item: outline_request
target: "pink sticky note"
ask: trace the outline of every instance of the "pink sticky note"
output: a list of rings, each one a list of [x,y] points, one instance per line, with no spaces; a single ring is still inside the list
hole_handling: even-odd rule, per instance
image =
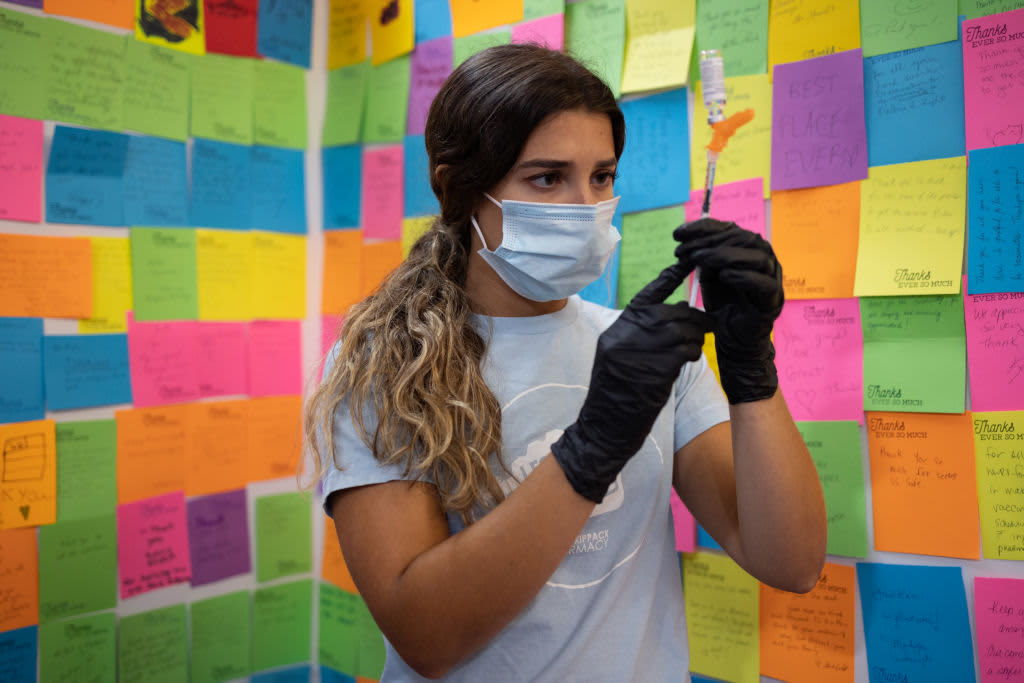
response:
[[[0,219],[39,222],[41,218],[42,159],[43,149],[43,121],[0,115]]]
[[[564,25],[564,15],[559,13],[524,22],[514,25],[511,30],[512,42],[516,44],[532,43],[544,46],[552,50],[561,51],[563,47]]]
[[[321,340],[321,354],[320,371],[319,373],[322,377],[323,366],[328,354],[336,341],[340,325],[345,316],[339,315],[322,315]]]
[[[973,295],[965,295],[964,303],[971,403],[971,409],[977,411],[995,411],[1024,410],[1024,292],[1011,292]],[[965,283],[961,291],[967,291]]]
[[[194,361],[197,351],[196,346],[195,323],[188,321],[136,322],[129,312],[127,323],[129,358],[133,401],[134,407],[146,407],[193,401],[200,397],[198,380]]]
[[[863,342],[858,299],[796,300],[787,301],[774,327],[774,339],[780,387],[794,420],[856,420],[863,424]]]
[[[364,239],[401,240],[401,226],[404,209],[403,186],[403,145],[393,145],[363,150],[362,204]]]
[[[963,23],[964,102],[965,106],[966,146],[968,150],[1024,143],[1024,80],[1019,76],[1024,68],[1024,8],[981,17]]]
[[[125,599],[153,590],[190,580],[190,561],[184,492],[179,491],[120,505],[117,510],[120,596]]]
[[[716,219],[729,222],[734,222],[739,226],[766,238],[765,202],[762,191],[763,183],[761,177],[717,185],[713,188],[710,215]],[[704,198],[704,189],[690,191],[690,200],[685,205],[686,221],[692,221],[699,219]]]
[[[1010,681],[1024,681],[1024,662],[1021,657],[1024,652],[1024,579],[974,577],[975,621],[981,676],[981,683],[1006,683]]]
[[[696,543],[696,528],[694,518],[673,489],[670,495],[670,502],[674,525],[676,549],[677,552],[694,552]]]
[[[297,395],[302,394],[301,321],[279,320],[263,320],[250,322],[248,343],[249,351],[249,396],[254,397],[284,395]]]
[[[407,135],[424,135],[425,124],[430,105],[444,81],[452,70],[453,58],[453,44],[451,36],[446,36],[423,42],[417,45],[411,55],[409,100],[407,116]]]
[[[246,342],[247,334],[247,324],[232,322],[195,322],[194,327],[196,346],[195,371],[198,382],[198,389],[201,397],[241,395],[248,391],[248,368]]]

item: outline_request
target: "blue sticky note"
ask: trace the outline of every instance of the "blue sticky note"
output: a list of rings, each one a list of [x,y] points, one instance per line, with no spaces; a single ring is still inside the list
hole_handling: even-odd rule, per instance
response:
[[[361,226],[360,218],[361,202],[361,170],[362,148],[358,145],[323,148],[322,152],[324,212],[323,223],[324,229],[357,228]]]
[[[857,563],[857,575],[863,618],[870,681],[927,681],[931,683],[961,683],[975,680],[972,640],[961,568],[871,563]]]
[[[715,679],[709,678],[691,673],[690,676],[690,683],[720,683]]]
[[[252,196],[250,224],[253,229],[302,234],[306,234],[305,185],[305,172],[304,151],[266,146],[254,146],[251,151],[251,166]]]
[[[616,249],[600,277],[595,281],[584,288],[579,294],[582,299],[608,308],[615,308],[618,283],[619,261],[619,249]]]
[[[0,632],[0,681],[26,681],[33,682],[37,680],[37,671],[36,667],[38,643],[38,626],[31,626],[4,632]]]
[[[34,318],[0,318],[0,423],[25,421],[43,419],[45,415],[43,371],[43,320]]]
[[[619,178],[615,185],[615,193],[621,196],[618,210],[627,213],[686,203],[690,195],[688,120],[686,90],[678,89],[621,103],[626,122],[627,135],[625,148],[618,167]]]
[[[310,67],[310,47],[313,6],[312,0],[260,0],[259,6],[257,50],[262,56],[308,68]]]
[[[321,666],[321,683],[355,683],[355,678],[346,674],[339,672],[328,666]]]
[[[132,226],[187,226],[189,222],[186,145],[182,142],[149,136],[129,136],[124,178],[124,215],[126,224]]]
[[[311,667],[308,665],[292,667],[284,669],[255,673],[251,677],[251,683],[309,683],[311,674]]]
[[[962,156],[965,152],[965,132],[962,52],[961,43],[954,41],[864,59],[864,78],[868,160],[871,166]]]
[[[132,403],[132,394],[130,380],[127,335],[122,334],[104,335],[44,336],[44,371],[47,407],[51,410],[65,410],[89,407]]]
[[[697,545],[703,547],[719,550],[723,550],[721,547],[700,524],[697,524]]]
[[[46,222],[112,226],[124,226],[124,176],[129,136],[114,132],[74,128],[56,125],[46,172]]]
[[[415,217],[435,215],[440,212],[439,203],[430,186],[429,171],[429,163],[424,141],[424,135],[409,135],[404,138],[404,190],[405,202],[404,217]]]
[[[446,36],[452,35],[453,31],[448,0],[416,0],[414,22],[415,44]]]
[[[968,238],[967,270],[969,294],[1017,292],[1024,291],[1024,265],[1021,261],[1022,215],[1021,194],[1024,187],[1024,144],[971,150],[968,156]]]
[[[239,145],[197,138],[194,142],[192,165],[192,186],[190,216],[191,225],[199,227],[248,230],[251,211],[251,152],[248,146]]]

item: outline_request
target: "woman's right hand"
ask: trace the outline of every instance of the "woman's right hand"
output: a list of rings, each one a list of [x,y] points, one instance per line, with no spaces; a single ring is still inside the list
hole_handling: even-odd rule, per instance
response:
[[[701,354],[705,334],[712,330],[713,321],[708,314],[685,303],[667,304],[663,302],[682,284],[688,272],[677,262],[663,271],[631,300],[617,320],[599,336],[588,392],[578,418],[550,448],[574,490],[586,499],[599,503],[626,463],[639,450],[668,398],[684,363],[697,360]]]

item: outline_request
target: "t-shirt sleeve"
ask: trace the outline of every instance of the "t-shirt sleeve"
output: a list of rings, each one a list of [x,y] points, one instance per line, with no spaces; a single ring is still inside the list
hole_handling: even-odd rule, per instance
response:
[[[675,407],[674,452],[711,427],[730,419],[728,405],[723,392],[703,353],[698,361],[684,365],[675,386]]]

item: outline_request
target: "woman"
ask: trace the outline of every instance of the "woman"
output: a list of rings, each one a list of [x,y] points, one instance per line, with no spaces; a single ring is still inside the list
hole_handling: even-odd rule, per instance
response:
[[[824,503],[814,466],[778,391],[769,333],[782,305],[781,271],[767,242],[733,225],[707,220],[677,229],[677,259],[620,313],[583,302],[575,294],[600,275],[620,236],[610,223],[615,207],[613,184],[625,137],[623,116],[607,86],[572,58],[534,46],[494,47],[471,57],[451,74],[432,104],[425,131],[432,183],[442,214],[400,267],[368,299],[353,307],[307,413],[307,433],[324,435],[312,443],[323,478],[324,508],[333,518],[351,576],[387,640],[388,654],[382,680],[528,681],[676,681],[687,679],[682,595],[669,506],[672,485],[694,515],[740,565],[767,584],[800,592],[813,588],[825,558]],[[708,313],[664,301],[698,265]],[[714,328],[727,404],[701,352],[704,333]]]

